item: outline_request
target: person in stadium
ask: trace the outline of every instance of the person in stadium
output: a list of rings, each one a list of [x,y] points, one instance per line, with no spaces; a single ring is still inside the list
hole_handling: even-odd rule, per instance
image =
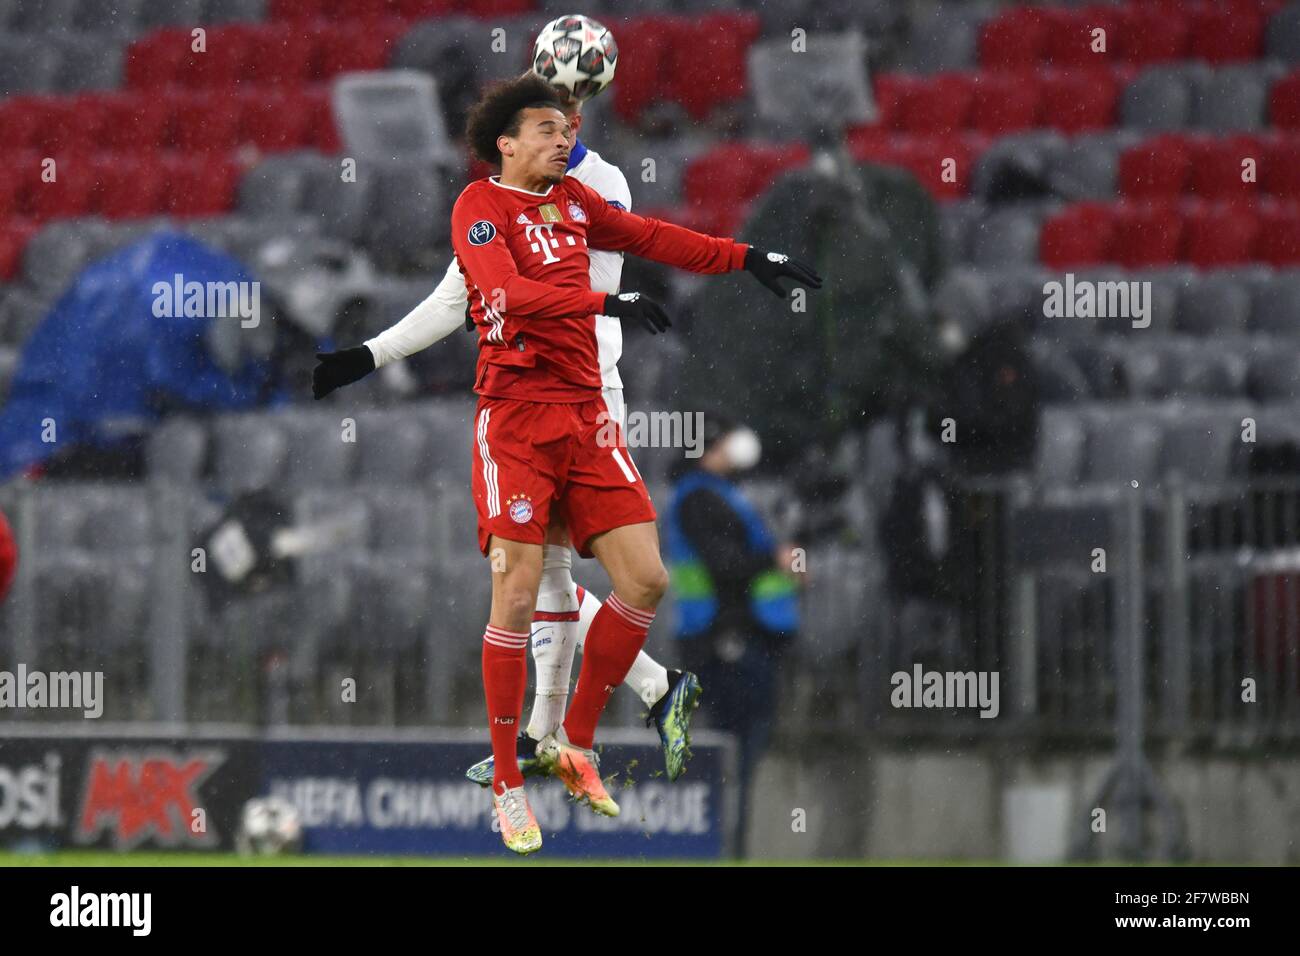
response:
[[[481,551],[492,560],[493,598],[483,646],[483,672],[494,758],[493,798],[505,844],[520,854],[539,850],[542,836],[530,808],[515,756],[515,735],[526,678],[526,649],[543,570],[543,546],[552,508],[563,514],[579,555],[598,558],[614,588],[591,622],[576,689],[561,726],[538,743],[538,755],[574,796],[598,813],[616,816],[618,808],[601,781],[593,748],[597,723],[614,688],[623,681],[642,645],[669,579],[659,554],[654,507],[601,392],[595,315],[638,321],[655,334],[672,324],[661,306],[636,292],[609,294],[591,291],[588,245],[631,253],[695,273],[714,274],[744,269],[784,300],[781,278],[819,289],[821,280],[811,268],[784,254],[760,251],[728,238],[712,237],[615,207],[589,187],[565,175],[570,157],[569,129],[560,95],[540,77],[527,76],[490,87],[471,111],[466,136],[475,154],[503,171],[466,186],[452,210],[452,241],[469,293],[471,314],[479,335],[473,483]]]
[[[546,773],[536,754],[537,743],[562,723],[576,651],[583,648],[590,625],[602,602],[574,581],[569,536],[562,516],[553,514],[544,546],[543,573],[532,629],[531,648],[536,671],[535,694],[528,724],[517,738],[517,759],[524,777]],[[463,327],[468,301],[465,280],[455,257],[433,293],[393,326],[355,348],[324,354],[315,372],[314,391],[316,398],[428,347]],[[703,689],[693,673],[667,669],[643,651],[639,652],[624,683],[644,701],[661,740],[668,780],[679,779],[689,756],[689,722]],[[611,204],[629,210],[633,202],[625,175],[578,139],[584,101],[562,92],[571,141],[567,174],[590,186]],[[626,408],[617,363],[622,355],[622,326],[617,318],[598,314],[595,321],[602,393],[613,417],[622,425]],[[590,287],[595,292],[616,293],[620,288],[623,254],[592,248],[590,252]],[[468,769],[467,778],[485,787],[491,785],[494,769],[491,755]]]
[[[16,541],[5,517],[4,513],[0,510],[0,605],[3,605],[16,573],[18,558]]]

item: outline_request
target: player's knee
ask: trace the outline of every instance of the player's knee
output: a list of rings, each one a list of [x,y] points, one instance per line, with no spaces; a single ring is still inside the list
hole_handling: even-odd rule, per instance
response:
[[[501,610],[508,618],[514,627],[526,629],[531,621],[536,602],[535,592],[523,587],[505,587],[500,594],[498,601]]]
[[[625,599],[635,607],[644,608],[655,608],[666,594],[669,584],[669,576],[661,562],[655,565],[638,571],[628,583],[629,596]]]

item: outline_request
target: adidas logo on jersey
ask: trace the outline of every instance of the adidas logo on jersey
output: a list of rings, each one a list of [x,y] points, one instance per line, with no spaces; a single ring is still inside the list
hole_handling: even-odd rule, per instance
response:
[[[520,213],[516,220],[516,224],[532,225],[531,220],[524,213]]]

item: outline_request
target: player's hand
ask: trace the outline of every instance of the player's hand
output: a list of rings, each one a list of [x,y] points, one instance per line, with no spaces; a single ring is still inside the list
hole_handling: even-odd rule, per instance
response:
[[[785,299],[789,293],[780,286],[777,280],[781,278],[789,278],[800,284],[813,289],[821,289],[822,280],[812,267],[798,260],[781,253],[760,251],[752,246],[747,250],[743,268],[754,275],[758,281],[780,298]]]
[[[602,314],[620,318],[637,319],[653,335],[667,330],[671,325],[671,321],[662,307],[657,303],[636,292],[616,294],[607,294]]]
[[[316,353],[318,363],[313,372],[312,388],[314,397],[317,401],[337,388],[356,382],[375,370],[374,356],[367,346],[345,349],[336,352]]]

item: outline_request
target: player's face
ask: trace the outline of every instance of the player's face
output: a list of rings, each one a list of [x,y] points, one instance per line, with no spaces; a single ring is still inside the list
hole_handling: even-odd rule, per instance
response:
[[[571,146],[570,125],[563,113],[556,109],[536,108],[525,111],[518,137],[507,137],[514,152],[512,164],[524,178],[559,184],[565,175]]]

